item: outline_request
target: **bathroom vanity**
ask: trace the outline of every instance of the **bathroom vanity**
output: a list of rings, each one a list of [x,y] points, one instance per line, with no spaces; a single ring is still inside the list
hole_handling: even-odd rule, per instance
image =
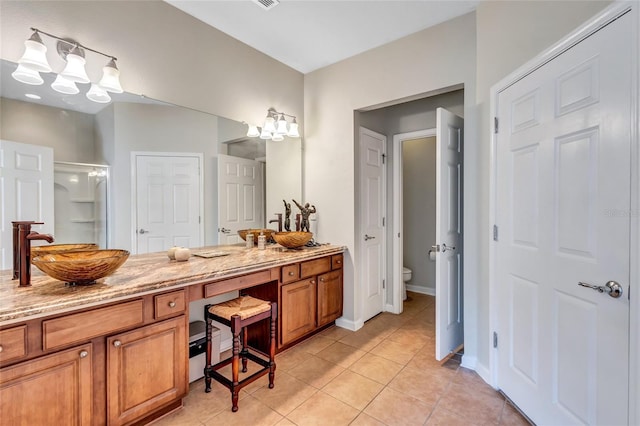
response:
[[[0,419],[8,424],[49,424],[53,418],[61,424],[100,425],[142,424],[180,407],[188,389],[188,334],[189,302],[233,291],[238,291],[278,303],[278,351],[288,347],[329,325],[342,314],[343,258],[344,247],[327,245],[299,250],[285,250],[275,246],[262,250],[233,245],[209,247],[193,251],[194,255],[214,252],[217,257],[205,258],[194,256],[187,262],[170,261],[164,253],[132,256],[116,273],[90,286],[69,286],[33,270],[32,287],[20,288],[11,279],[11,271],[0,271]],[[251,330],[250,338],[260,340],[264,332],[258,328]]]

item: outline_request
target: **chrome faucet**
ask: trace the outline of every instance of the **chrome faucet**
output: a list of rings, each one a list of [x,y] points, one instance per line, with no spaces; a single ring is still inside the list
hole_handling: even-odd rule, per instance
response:
[[[54,237],[49,234],[42,234],[31,230],[31,225],[41,225],[41,222],[27,221],[13,221],[13,279],[19,279],[19,287],[26,287],[31,286],[30,279],[31,257],[31,240],[43,240],[49,243],[54,242]]]
[[[273,219],[268,222],[269,224],[272,223],[278,223],[278,232],[282,232],[282,213],[276,213],[277,219]]]

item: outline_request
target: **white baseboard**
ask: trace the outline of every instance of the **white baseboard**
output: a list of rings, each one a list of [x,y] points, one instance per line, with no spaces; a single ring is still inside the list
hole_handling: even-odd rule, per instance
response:
[[[408,291],[414,292],[416,293],[428,295],[432,296],[436,296],[434,288],[421,286],[413,285],[406,285],[407,292]]]
[[[475,371],[476,370],[477,362],[477,357],[464,354],[463,355],[461,361],[461,366]]]
[[[339,317],[335,322],[336,326],[347,329],[352,331],[356,331],[363,327],[365,322],[360,319],[360,320],[353,321],[345,319],[344,317]]]

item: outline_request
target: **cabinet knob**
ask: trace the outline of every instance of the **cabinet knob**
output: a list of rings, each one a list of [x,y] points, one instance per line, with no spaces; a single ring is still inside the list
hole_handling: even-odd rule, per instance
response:
[[[169,307],[172,308],[176,307],[176,302],[174,301],[170,301],[168,304]]]
[[[88,356],[88,351],[84,350],[83,350],[79,353],[79,357],[82,358],[84,358]]]
[[[0,353],[3,352],[3,348],[1,344],[0,347]]]
[[[119,340],[115,340],[113,343],[113,346],[116,347],[120,347],[122,344],[123,343]]]
[[[290,276],[294,276],[294,272],[293,271],[289,271],[288,274]]]
[[[326,280],[322,277],[321,279],[320,277],[320,281],[323,282]]]
[[[316,281],[314,280],[310,280],[311,285],[312,284],[316,284]]]
[[[341,260],[337,260],[336,262],[337,264],[341,264],[343,262]]]

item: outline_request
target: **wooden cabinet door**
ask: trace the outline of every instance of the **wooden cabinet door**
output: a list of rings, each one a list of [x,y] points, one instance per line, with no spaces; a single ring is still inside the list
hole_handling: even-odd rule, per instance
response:
[[[93,395],[92,362],[93,352],[91,343],[50,355],[44,356],[9,367],[0,369],[0,423],[8,425],[90,425],[92,419]]]
[[[316,283],[315,279],[309,279],[281,286],[281,344],[285,344],[298,338],[315,329],[316,325]]]
[[[188,383],[187,369],[188,361],[188,341],[186,331],[186,320],[185,315],[143,327],[131,331],[107,338],[107,410],[108,424],[113,425],[125,424],[148,415],[155,410],[180,399],[187,393]]]
[[[322,326],[338,318],[342,315],[343,300],[342,269],[334,271],[318,276],[318,287],[317,292],[318,296],[318,327]]]

